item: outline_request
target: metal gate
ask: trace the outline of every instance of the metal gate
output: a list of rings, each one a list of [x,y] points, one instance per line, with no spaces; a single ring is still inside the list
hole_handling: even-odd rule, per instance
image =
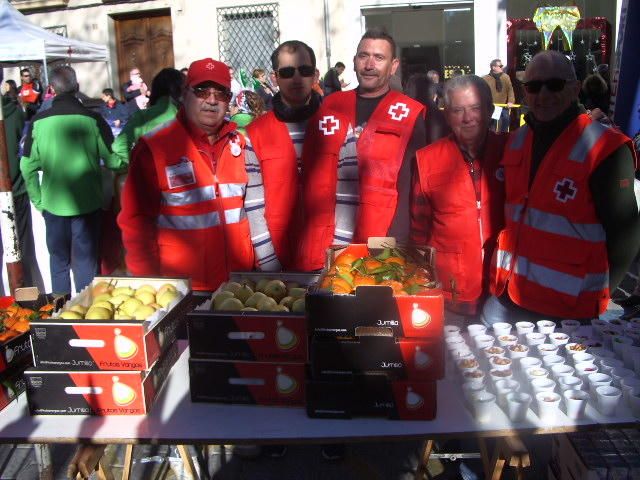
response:
[[[255,68],[263,68],[270,71],[270,55],[278,45],[280,36],[278,16],[278,3],[224,8],[217,8],[219,48],[221,60],[238,70],[243,68],[250,73]]]

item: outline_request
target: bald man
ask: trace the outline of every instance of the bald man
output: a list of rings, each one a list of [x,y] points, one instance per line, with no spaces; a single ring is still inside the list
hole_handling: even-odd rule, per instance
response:
[[[506,188],[505,227],[500,234],[492,269],[491,288],[493,295],[485,304],[483,318],[486,323],[527,320],[572,318],[586,321],[598,316],[606,309],[610,294],[620,282],[640,245],[640,228],[633,186],[634,182],[635,159],[630,139],[618,131],[593,120],[578,103],[580,84],[570,61],[557,51],[544,51],[535,56],[526,69],[524,83],[526,100],[530,110],[525,119],[527,124],[511,134],[502,161]]]

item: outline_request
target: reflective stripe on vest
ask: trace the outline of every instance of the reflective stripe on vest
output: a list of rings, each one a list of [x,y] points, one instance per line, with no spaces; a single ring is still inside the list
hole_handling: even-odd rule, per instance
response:
[[[520,150],[523,146],[527,135],[529,131],[529,127],[525,125],[516,130],[513,134],[513,139],[508,147],[511,150]]]
[[[548,213],[538,209],[532,208],[528,208],[523,223],[528,226],[546,232],[591,242],[606,242],[606,234],[604,229],[600,223],[591,224],[587,223],[572,223],[564,216]],[[505,210],[506,218],[514,222],[519,221],[523,206],[518,204],[505,204]]]
[[[594,121],[584,129],[580,137],[574,146],[568,158],[573,161],[580,163],[583,163],[588,154],[607,129],[607,127],[596,121]]]
[[[233,209],[229,209],[225,210],[225,222],[228,224],[238,223],[242,220],[246,219],[247,217],[246,211],[242,208],[235,208]]]
[[[524,277],[530,282],[538,284],[543,287],[576,297],[583,291],[587,291],[596,292],[608,288],[609,272],[597,273],[589,273],[582,277],[578,277],[555,270],[532,262],[526,257],[519,256],[515,266],[514,273]],[[512,254],[510,252],[499,250],[497,256],[498,268],[508,271],[511,269]]]
[[[246,187],[244,183],[221,183],[218,185],[220,193],[220,196],[225,198],[236,197],[244,197]]]
[[[220,220],[218,212],[210,212],[199,215],[159,215],[157,221],[158,227],[162,228],[178,230],[191,230],[211,228],[220,225]]]
[[[180,192],[162,192],[162,198],[161,200],[164,205],[171,206],[180,206],[193,204],[213,200],[216,198],[214,186],[204,186],[206,187],[197,188]]]

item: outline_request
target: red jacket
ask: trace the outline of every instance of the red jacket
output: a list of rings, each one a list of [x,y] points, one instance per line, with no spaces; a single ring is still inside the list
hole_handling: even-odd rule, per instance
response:
[[[381,101],[361,132],[357,145],[359,174],[360,196],[361,200],[354,241],[366,243],[369,236],[386,236],[396,211],[398,192],[397,180],[406,148],[411,138],[416,120],[425,116],[425,106],[398,92],[391,90]],[[336,92],[326,97],[322,105],[342,113],[348,118],[352,125],[356,125],[356,90],[344,92]]]
[[[192,287],[197,290],[214,290],[227,279],[230,271],[252,270],[254,264],[254,256],[246,215],[243,206],[247,177],[244,162],[244,152],[237,147],[244,147],[244,138],[235,131],[235,123],[224,125],[215,144],[210,146],[203,134],[187,123],[182,111],[176,119],[141,138],[133,153],[129,172],[122,196],[122,210],[118,218],[126,251],[127,268],[135,275],[183,276],[192,278]]]
[[[528,126],[521,127],[511,135],[503,160],[506,184],[505,229],[500,233],[492,273],[492,293],[499,296],[506,291],[513,302],[528,310],[556,317],[587,319],[595,317],[605,311],[609,298],[609,278],[605,231],[597,215],[589,184],[590,176],[600,163],[623,144],[630,144],[630,140],[617,130],[606,127],[583,114],[578,116],[560,135],[546,154],[530,188],[529,181],[533,134]]]
[[[326,248],[332,244],[335,225],[337,167],[339,152],[348,132],[348,122],[343,116],[322,107],[308,120],[302,151],[302,175],[298,174],[297,158],[286,124],[277,119],[274,113],[270,112],[258,118],[247,127],[247,133],[260,164],[265,194],[265,216],[275,251],[284,270],[310,271],[323,267]]]
[[[479,172],[476,183],[472,178],[471,165],[466,160],[452,137],[446,137],[418,151],[412,203],[412,241],[417,244],[425,244],[436,248],[436,269],[449,308],[460,313],[475,314],[481,300],[488,291],[490,262],[498,233],[503,226],[504,178],[500,165],[506,137],[489,131],[482,156],[473,163],[474,172]]]

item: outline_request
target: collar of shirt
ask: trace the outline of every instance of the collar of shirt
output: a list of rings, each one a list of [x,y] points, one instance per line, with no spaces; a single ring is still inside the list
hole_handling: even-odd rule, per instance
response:
[[[209,137],[203,130],[189,121],[183,108],[181,108],[178,113],[178,118],[185,127],[191,138],[194,142],[197,148],[207,152],[215,152],[223,146],[225,142],[231,138],[231,133],[236,131],[237,125],[233,122],[225,121],[221,127],[213,144],[209,142]]]

